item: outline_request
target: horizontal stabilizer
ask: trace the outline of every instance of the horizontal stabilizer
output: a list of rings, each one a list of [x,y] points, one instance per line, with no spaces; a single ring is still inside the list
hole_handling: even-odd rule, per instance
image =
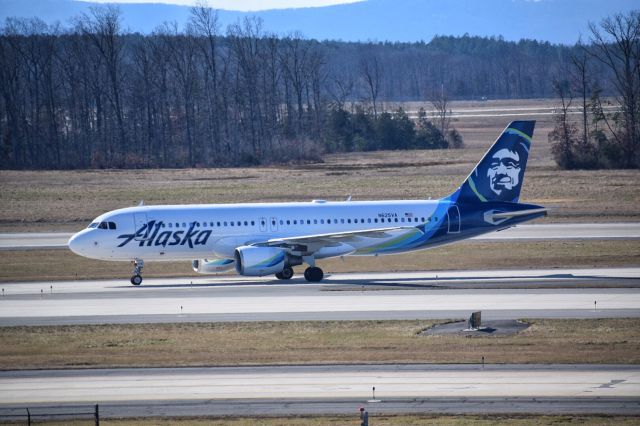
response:
[[[502,212],[492,213],[492,217],[496,219],[508,218],[524,216],[534,214],[543,213],[547,213],[547,208],[539,208],[535,209],[532,209],[516,211],[506,212]]]

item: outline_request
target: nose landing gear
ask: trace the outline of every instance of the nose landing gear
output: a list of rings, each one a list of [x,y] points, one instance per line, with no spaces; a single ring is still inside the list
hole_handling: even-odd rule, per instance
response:
[[[130,280],[131,284],[135,286],[139,286],[142,282],[142,280],[141,273],[144,266],[144,261],[140,259],[136,259],[132,262],[134,266],[133,272],[133,274]]]

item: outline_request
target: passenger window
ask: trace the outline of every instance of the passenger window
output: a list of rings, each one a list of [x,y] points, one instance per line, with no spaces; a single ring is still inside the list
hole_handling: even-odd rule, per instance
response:
[[[171,228],[173,227],[173,224],[172,223],[168,223],[168,227]]]
[[[186,227],[186,223],[182,223],[182,227]]]
[[[398,222],[398,218],[395,218],[394,221],[395,222],[397,223]]]
[[[251,221],[251,226],[255,226],[255,221]]]
[[[225,220],[223,223],[224,228],[225,227],[227,226],[227,222]]]
[[[342,218],[341,220],[340,218],[341,223],[344,224],[345,222],[346,221]]]
[[[315,218],[313,222],[315,223],[313,224],[318,224],[318,220],[316,219]]]
[[[378,223],[378,219],[376,218],[374,218],[374,222],[377,223]]]
[[[291,225],[290,220],[288,220],[286,221],[287,225],[290,225],[290,223]]]
[[[297,224],[297,220],[294,220],[293,223],[295,226]]]
[[[244,221],[244,225],[247,226],[248,226],[248,222],[246,221]]]
[[[324,224],[324,219],[322,219],[320,220],[321,224]]]
[[[307,224],[310,225],[311,223],[311,222],[308,218],[307,220]]]
[[[279,223],[281,225],[285,224],[284,223],[283,220],[280,220]]]
[[[368,223],[371,223],[371,218],[368,218]]]

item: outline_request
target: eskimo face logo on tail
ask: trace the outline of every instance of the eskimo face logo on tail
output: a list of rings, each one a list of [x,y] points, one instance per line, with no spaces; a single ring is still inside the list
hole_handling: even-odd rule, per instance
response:
[[[517,187],[520,181],[520,174],[521,170],[520,161],[520,157],[518,153],[507,148],[503,148],[494,153],[491,159],[487,172],[487,176],[489,180],[489,188],[497,195],[501,195],[504,190],[510,191]]]
[[[117,247],[124,247],[133,240],[138,243],[139,247],[145,246],[181,246],[188,245],[190,249],[198,245],[206,245],[207,242],[212,232],[211,230],[200,230],[194,229],[197,223],[191,223],[189,229],[185,231],[181,230],[173,231],[164,230],[160,232],[164,225],[162,221],[158,222],[154,220],[144,225],[133,234],[123,234],[116,237],[123,240]]]

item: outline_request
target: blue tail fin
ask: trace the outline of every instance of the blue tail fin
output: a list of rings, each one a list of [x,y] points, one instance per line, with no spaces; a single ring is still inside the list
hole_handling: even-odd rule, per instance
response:
[[[493,201],[518,202],[532,139],[535,121],[515,121],[510,123],[493,145],[488,151],[456,192],[451,197],[462,202],[482,202]]]

